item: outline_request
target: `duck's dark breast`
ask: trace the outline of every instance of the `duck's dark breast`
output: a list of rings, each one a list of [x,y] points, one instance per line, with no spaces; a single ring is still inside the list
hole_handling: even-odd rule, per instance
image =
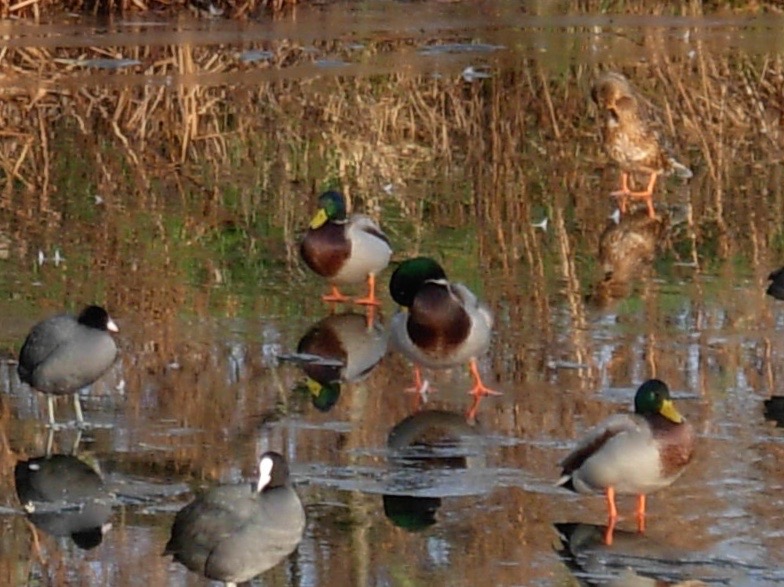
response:
[[[436,284],[426,284],[418,292],[411,307],[407,327],[409,337],[415,345],[424,351],[434,355],[446,354],[463,343],[468,337],[471,327],[471,320],[466,312],[449,293],[444,286]]]
[[[317,229],[310,229],[303,240],[300,249],[301,256],[308,266],[319,275],[326,277],[332,277],[337,274],[351,253],[351,244],[345,237],[344,226],[329,222]]]

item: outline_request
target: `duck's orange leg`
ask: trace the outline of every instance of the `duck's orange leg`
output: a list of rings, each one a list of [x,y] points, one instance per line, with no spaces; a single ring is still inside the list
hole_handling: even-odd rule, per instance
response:
[[[336,285],[333,284],[330,293],[322,296],[322,300],[326,302],[343,303],[351,301],[351,298],[345,295],[340,292]]]
[[[354,303],[359,305],[380,306],[381,304],[377,299],[375,295],[375,275],[371,273],[368,276],[368,293],[366,297],[362,298],[355,299]]]
[[[610,196],[618,198],[618,205],[621,213],[626,213],[627,209],[627,198],[631,192],[629,185],[629,173],[621,171],[621,189],[616,191],[611,192]]]
[[[471,358],[469,364],[470,372],[474,380],[474,385],[469,392],[470,394],[478,397],[482,397],[488,395],[493,395],[497,396],[502,394],[499,392],[486,387],[482,381],[478,369],[476,358]]]
[[[472,423],[475,421],[476,415],[483,396],[479,395],[475,395],[473,399],[471,404],[466,411],[465,416],[467,422]]]
[[[630,197],[644,199],[646,202],[649,218],[655,218],[655,213],[653,205],[653,192],[659,173],[652,173],[645,190],[640,192],[629,192],[628,195]]]
[[[616,524],[618,516],[615,500],[615,489],[611,486],[606,488],[606,499],[608,510],[608,524],[605,533],[605,545],[612,545],[614,528]]]
[[[639,494],[637,498],[637,504],[636,515],[639,533],[644,533],[646,524],[645,523],[646,497],[644,494]]]

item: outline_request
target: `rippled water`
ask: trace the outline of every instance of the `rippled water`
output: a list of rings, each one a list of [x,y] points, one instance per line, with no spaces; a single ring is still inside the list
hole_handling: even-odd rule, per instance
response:
[[[765,276],[781,262],[780,122],[771,124],[768,143],[742,144],[730,136],[715,137],[721,152],[689,126],[689,158],[698,176],[688,187],[669,182],[656,199],[671,220],[657,260],[619,283],[600,278],[596,250],[613,206],[604,196],[617,180],[615,168],[585,154],[595,149],[595,137],[586,131],[566,144],[568,120],[584,117],[587,69],[605,61],[655,75],[658,59],[684,66],[710,59],[745,64],[780,60],[781,20],[775,17],[664,17],[542,14],[511,3],[485,6],[430,3],[375,3],[306,10],[276,22],[172,21],[155,15],[104,23],[81,17],[51,24],[5,23],[8,49],[19,49],[2,80],[6,123],[12,125],[14,100],[33,99],[35,88],[74,99],[74,118],[31,104],[47,133],[28,135],[34,153],[8,182],[18,149],[2,152],[6,186],[0,210],[0,439],[2,446],[0,521],[0,585],[193,585],[206,582],[161,555],[174,514],[202,487],[254,478],[259,454],[270,448],[287,454],[309,521],[297,553],[254,582],[263,585],[642,585],[700,580],[708,585],[784,585],[782,437],[776,404],[763,401],[780,393],[784,304],[763,296]],[[483,399],[476,422],[466,422],[468,372],[428,373],[435,390],[424,403],[407,392],[412,372],[404,359],[388,352],[386,325],[395,310],[388,296],[373,328],[356,308],[331,309],[318,300],[324,285],[301,269],[295,247],[323,183],[338,178],[367,210],[380,215],[400,258],[432,253],[491,304],[497,320],[492,347],[479,366],[501,397]],[[555,489],[559,460],[586,429],[608,414],[628,409],[636,385],[652,375],[666,380],[700,436],[696,460],[673,486],[650,497],[647,534],[634,533],[633,500],[620,499],[621,521],[612,547],[603,545],[604,501]],[[120,326],[121,359],[82,399],[89,431],[60,430],[50,439],[44,426],[45,399],[17,381],[14,358],[30,326],[48,314],[94,301],[106,304]],[[459,124],[455,95],[477,106],[476,118],[492,126],[493,111],[520,97],[532,75],[564,88],[576,111],[556,102],[522,140],[512,182],[497,170],[508,166],[489,131],[446,140],[400,115],[380,114],[375,136],[352,137],[352,109],[339,101],[346,86],[356,108],[394,102],[399,92],[421,90],[419,108],[447,84],[442,113]],[[77,456],[103,480],[93,527],[112,525],[89,545],[22,511],[13,472],[18,464],[48,453]],[[132,135],[142,116],[111,126],[142,100],[165,102],[176,95],[199,116],[223,121],[183,141],[181,162],[152,138]],[[278,121],[270,144],[243,130],[254,116],[265,116],[271,94],[290,126],[311,125],[310,144],[298,143]],[[39,52],[51,58],[40,75],[18,75]],[[171,121],[155,123],[177,137],[185,126],[172,107]],[[290,95],[304,90],[314,102],[300,110]],[[71,418],[71,403],[61,399],[57,417]],[[334,97],[334,109],[315,110],[322,97]],[[103,101],[130,89],[128,101]],[[764,69],[760,83],[777,83]],[[270,94],[252,92],[276,83]],[[36,150],[45,135],[50,149]]]

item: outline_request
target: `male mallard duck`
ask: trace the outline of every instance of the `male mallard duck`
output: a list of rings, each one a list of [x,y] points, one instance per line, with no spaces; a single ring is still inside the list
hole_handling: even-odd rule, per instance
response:
[[[358,214],[346,215],[346,202],[342,193],[335,191],[327,191],[319,197],[319,209],[313,219],[300,247],[301,256],[308,266],[316,273],[327,278],[332,286],[332,291],[321,299],[330,302],[346,302],[350,299],[338,290],[338,285],[359,283],[367,277],[368,287],[368,295],[364,298],[356,299],[354,303],[375,306],[380,305],[375,296],[375,276],[388,265],[392,252],[388,239],[375,222],[367,216]]]
[[[612,193],[619,201],[620,212],[627,212],[627,197],[645,199],[649,216],[655,216],[652,200],[653,189],[659,175],[673,173],[685,179],[692,177],[692,171],[674,159],[664,139],[663,126],[659,123],[647,102],[641,97],[624,76],[610,71],[596,80],[591,93],[592,98],[600,110],[603,147],[611,158],[621,166],[621,190]],[[632,191],[629,185],[629,175],[634,172],[651,174],[647,186],[643,191]]]
[[[693,428],[679,413],[672,402],[667,385],[659,380],[653,379],[641,384],[635,395],[635,414],[614,414],[592,429],[575,449],[559,464],[563,467],[562,476],[557,484],[580,493],[606,492],[608,511],[607,544],[611,543],[613,529],[618,516],[615,501],[615,494],[637,494],[637,511],[638,531],[644,531],[645,502],[646,494],[668,486],[678,478],[692,458],[694,446]]]
[[[117,355],[117,347],[109,332],[117,332],[118,328],[104,308],[97,306],[88,306],[76,317],[64,314],[51,317],[35,325],[29,333],[21,349],[17,370],[20,380],[35,389],[47,394],[49,425],[55,427],[53,400],[53,395],[74,395],[74,406],[78,425],[84,424],[78,391],[82,388],[93,383],[112,367]]]
[[[476,397],[498,393],[484,386],[478,371],[476,357],[488,350],[493,320],[490,310],[463,284],[449,282],[443,269],[436,261],[425,256],[403,261],[390,278],[390,296],[408,312],[400,312],[393,317],[391,325],[391,339],[396,348],[415,363],[416,389],[422,391],[422,383],[419,365],[431,368],[449,368],[468,361],[475,385],[469,392]]]
[[[780,300],[784,300],[784,267],[770,273],[767,279],[771,282],[766,291],[766,294]]]

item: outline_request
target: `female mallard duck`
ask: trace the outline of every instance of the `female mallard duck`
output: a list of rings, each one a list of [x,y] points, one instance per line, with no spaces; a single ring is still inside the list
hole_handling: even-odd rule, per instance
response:
[[[392,251],[387,237],[373,220],[365,215],[353,214],[347,218],[345,197],[338,191],[327,191],[319,197],[319,207],[301,244],[300,251],[302,258],[313,271],[329,280],[333,290],[321,299],[330,302],[345,302],[351,299],[339,292],[338,285],[359,283],[367,277],[368,287],[367,297],[354,300],[358,304],[375,306],[380,305],[375,295],[375,276],[388,266]]]
[[[591,94],[593,100],[600,109],[602,142],[607,153],[621,168],[621,189],[612,193],[619,201],[620,212],[627,212],[627,198],[645,199],[649,216],[655,216],[652,200],[653,189],[659,175],[673,173],[685,179],[692,178],[692,171],[674,159],[663,136],[663,126],[657,120],[652,110],[623,75],[608,71],[594,83]],[[629,175],[634,172],[651,174],[648,183],[643,191],[632,191],[629,185]]]
[[[563,469],[562,476],[557,484],[580,493],[605,492],[608,506],[608,524],[606,540],[609,545],[612,541],[612,532],[618,516],[615,501],[615,494],[636,494],[638,498],[636,512],[639,532],[645,531],[645,495],[668,486],[678,478],[692,458],[694,446],[693,428],[679,413],[672,402],[667,385],[660,380],[652,379],[642,384],[635,394],[635,414],[617,414],[606,419],[587,434],[580,444],[560,463]]]
[[[391,339],[396,348],[415,363],[416,390],[423,390],[419,365],[431,368],[449,368],[468,361],[475,385],[469,392],[476,397],[498,393],[484,386],[478,371],[476,357],[488,350],[493,320],[489,308],[480,302],[470,290],[462,284],[449,282],[443,269],[435,260],[425,257],[419,257],[402,262],[392,275],[390,282],[390,293],[395,302],[408,309],[408,312],[400,312],[393,317],[391,325]]]

